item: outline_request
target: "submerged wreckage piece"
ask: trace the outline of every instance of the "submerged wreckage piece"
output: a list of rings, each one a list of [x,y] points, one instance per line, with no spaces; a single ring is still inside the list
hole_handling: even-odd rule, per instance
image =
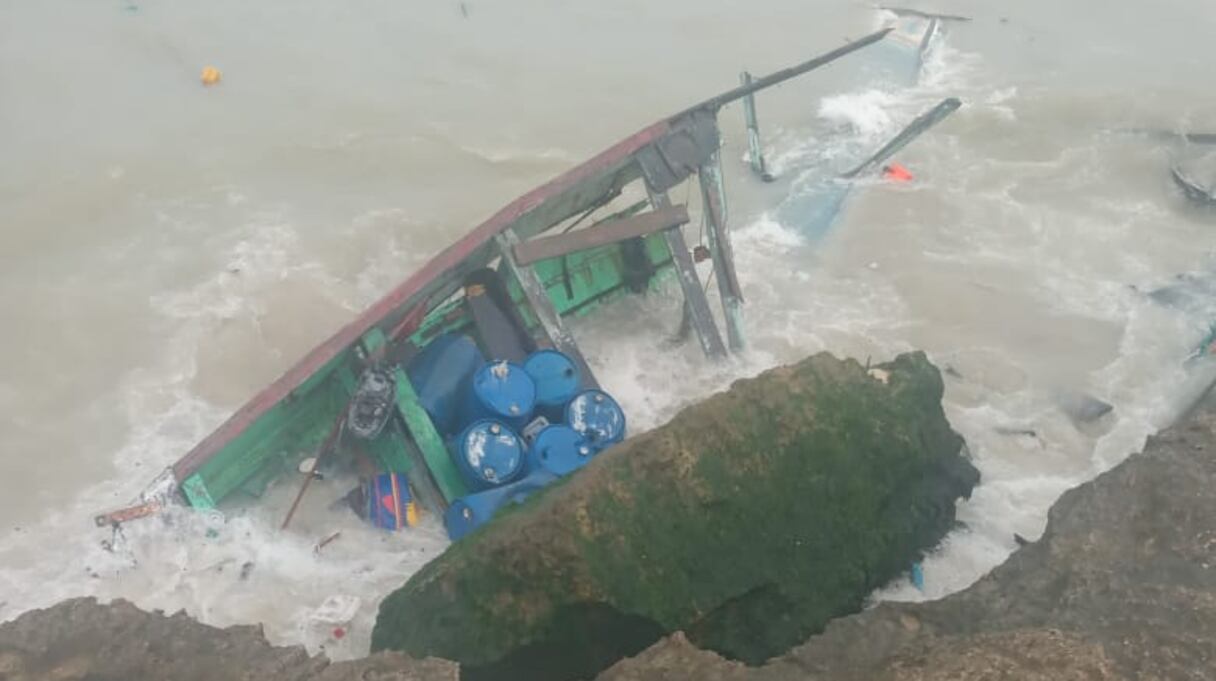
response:
[[[380,526],[408,526],[410,502],[446,520],[452,537],[477,529],[502,506],[521,500],[554,479],[553,470],[572,475],[603,448],[592,430],[579,430],[559,404],[538,403],[528,386],[545,377],[526,375],[529,358],[548,350],[560,352],[578,391],[600,387],[565,319],[594,313],[612,299],[653,289],[660,277],[675,277],[684,296],[684,318],[707,356],[716,360],[745,347],[741,292],[733,258],[721,178],[717,114],[722,107],[872,45],[882,45],[893,29],[884,29],[806,61],[721,93],[650,125],[508,205],[439,254],[271,383],[165,472],[132,507],[96,517],[103,526],[147,515],[172,502],[208,510],[238,497],[256,497],[282,476],[299,489],[284,527],[323,468],[356,472],[368,497],[361,507]],[[725,334],[720,330],[682,228],[692,220],[687,206],[673,204],[667,193],[696,175],[700,183],[706,243],[696,248],[708,252],[723,311]],[[556,459],[523,455],[548,424],[564,424],[578,432],[544,437],[544,449]],[[296,474],[299,462],[311,456],[315,461]],[[367,483],[388,480],[387,493]],[[636,201],[624,208],[613,204],[618,198]],[[474,381],[488,370],[495,380]],[[601,209],[612,214],[595,220]]]
[[[1211,149],[1216,143],[1216,133],[1190,133],[1164,129],[1146,128],[1131,128],[1121,132],[1144,136],[1159,142],[1174,143],[1169,152],[1172,160],[1169,168],[1170,178],[1183,198],[1207,215],[1216,215],[1216,170],[1216,150]],[[1143,289],[1133,285],[1132,289],[1142,293],[1155,303],[1212,320],[1214,295],[1216,295],[1216,271],[1178,273],[1170,283],[1151,289]],[[1216,322],[1211,322],[1205,335],[1186,358],[1187,364],[1216,355]]]
[[[1133,285],[1132,289],[1144,294],[1146,298],[1157,304],[1177,310],[1191,316],[1210,318],[1216,308],[1216,272],[1190,272],[1176,275],[1170,283],[1151,289],[1143,290]],[[1189,363],[1216,355],[1216,323],[1210,323],[1205,335],[1193,348],[1185,361]]]
[[[668,424],[607,450],[576,475],[547,489],[447,550],[381,603],[372,647],[461,661],[464,679],[587,679],[619,657],[636,653],[664,634],[683,629],[697,645],[755,664],[805,639],[832,618],[860,610],[869,592],[903,572],[954,525],[956,498],[968,496],[980,475],[962,453],[963,439],[949,427],[941,406],[943,384],[938,370],[919,352],[871,369],[823,354],[734,383],[731,389],[684,410]]]
[[[888,38],[868,52],[864,60],[867,77],[883,85],[909,87],[917,83],[923,70],[926,57],[944,22],[951,21],[970,21],[964,17],[926,13],[917,10],[883,7],[879,9],[896,15]],[[763,156],[754,98],[750,95],[743,98],[743,108],[748,137],[748,160],[752,171],[766,183],[776,179]],[[740,75],[742,86],[749,86],[753,81],[751,74],[744,70]],[[837,173],[823,166],[823,173],[827,178]]]
[[[839,218],[850,194],[859,180],[881,171],[884,177],[902,181],[911,179],[911,174],[899,165],[883,166],[883,162],[957,110],[962,104],[957,98],[947,98],[915,119],[876,151],[869,152],[854,142],[849,142],[846,151],[830,158],[817,156],[806,165],[794,168],[798,175],[793,182],[791,193],[777,209],[776,216],[781,224],[811,240],[819,239],[829,231]],[[875,79],[894,87],[910,87],[917,83],[924,68],[925,60],[944,21],[962,21],[966,18],[893,8],[883,8],[897,16],[890,38],[869,54],[866,65]],[[824,134],[828,139],[848,140],[848,131],[835,130]]]
[[[1171,177],[1187,199],[1200,206],[1211,208],[1216,207],[1216,188],[1212,185],[1206,184],[1191,176],[1190,171],[1175,163],[1171,168]]]
[[[1186,132],[1161,128],[1127,128],[1119,131],[1124,133],[1143,136],[1155,141],[1173,145],[1170,153],[1172,157],[1169,169],[1171,179],[1186,199],[1199,206],[1206,208],[1216,208],[1216,152],[1208,150],[1216,143],[1216,133]]]
[[[812,173],[779,208],[778,215],[780,222],[812,240],[820,238],[829,231],[839,217],[856,181],[880,170],[888,172],[883,163],[918,137],[939,123],[959,108],[962,103],[956,98],[947,98],[916,118],[883,146],[845,171],[831,174]],[[893,173],[906,177],[908,172],[900,167]]]

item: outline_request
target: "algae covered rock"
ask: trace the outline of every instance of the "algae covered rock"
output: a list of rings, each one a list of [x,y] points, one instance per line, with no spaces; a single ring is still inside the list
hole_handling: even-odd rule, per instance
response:
[[[824,354],[744,380],[677,415],[670,423],[606,451],[576,474],[537,495],[456,544],[383,601],[373,635],[373,647],[460,661],[465,677],[559,679],[591,676],[621,657],[634,654],[667,633],[683,629],[695,644],[755,665],[820,631],[829,619],[860,610],[866,594],[899,574],[953,526],[955,499],[969,494],[979,475],[962,454],[963,442],[943,417],[941,376],[922,354],[914,352],[869,371],[856,362]]]

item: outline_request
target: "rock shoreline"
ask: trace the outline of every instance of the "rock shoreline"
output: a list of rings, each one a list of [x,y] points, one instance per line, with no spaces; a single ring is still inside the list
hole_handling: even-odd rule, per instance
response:
[[[761,667],[747,668],[693,647],[680,635],[669,637],[633,659],[622,661],[600,676],[600,681],[662,681],[680,679],[747,681],[920,681],[956,679],[1081,680],[1216,679],[1216,393],[1209,392],[1184,419],[1149,439],[1143,451],[1091,481],[1069,490],[1053,505],[1044,537],[1017,550],[1008,560],[967,589],[937,601],[916,604],[885,603],[863,613],[833,621],[823,633]]]
[[[759,667],[748,667],[694,647],[678,632],[602,673],[599,681],[744,680],[924,681],[954,679],[1090,679],[1116,681],[1140,679],[1216,679],[1216,396],[1209,392],[1186,418],[1149,440],[1144,450],[1092,481],[1066,492],[1053,506],[1043,538],[1020,549],[972,587],[938,601],[915,604],[885,603],[863,613],[834,620],[822,634]],[[106,605],[78,598],[0,625],[0,680],[156,679],[294,681],[298,679],[448,681],[459,677],[456,664],[381,652],[359,661],[331,664],[298,648],[269,647],[257,627],[209,628],[184,616],[142,612],[122,601]]]
[[[636,436],[596,457],[578,474],[544,490],[450,547],[381,602],[371,647],[460,661],[466,681],[568,681],[593,677],[623,657],[634,655],[672,632],[683,631],[696,645],[755,665],[789,650],[834,618],[861,611],[868,594],[905,572],[954,527],[956,500],[969,496],[980,475],[966,456],[962,437],[951,429],[941,405],[944,388],[940,371],[919,351],[870,368],[824,353],[747,378],[682,410],[668,424]]]

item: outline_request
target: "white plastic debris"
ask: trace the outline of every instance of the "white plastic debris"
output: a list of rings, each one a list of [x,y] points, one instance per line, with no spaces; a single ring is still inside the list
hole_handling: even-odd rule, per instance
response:
[[[329,596],[310,614],[309,619],[315,623],[327,625],[344,625],[350,623],[357,613],[361,604],[361,599],[353,595],[335,594]]]

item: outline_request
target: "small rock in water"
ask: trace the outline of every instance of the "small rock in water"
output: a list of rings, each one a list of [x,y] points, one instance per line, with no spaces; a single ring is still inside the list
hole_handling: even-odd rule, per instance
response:
[[[1057,395],[1056,400],[1058,407],[1075,423],[1089,423],[1094,422],[1113,411],[1113,405],[1086,393],[1072,392],[1062,392]]]
[[[242,565],[239,577],[240,580],[246,580],[254,567],[254,563],[251,561],[247,561]]]

